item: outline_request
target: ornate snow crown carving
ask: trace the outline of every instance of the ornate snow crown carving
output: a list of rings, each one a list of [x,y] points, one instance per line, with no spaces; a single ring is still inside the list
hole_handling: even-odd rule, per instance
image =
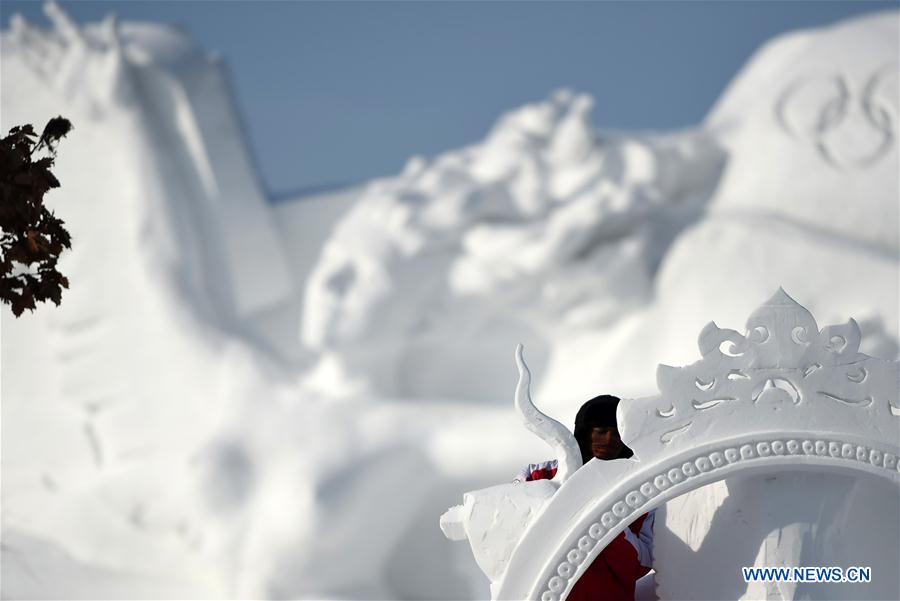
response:
[[[860,331],[854,320],[819,330],[813,316],[781,289],[748,318],[746,335],[709,323],[698,338],[702,359],[684,368],[660,366],[657,374],[660,396],[620,402],[618,418],[623,439],[636,454],[632,459],[590,462],[576,471],[557,491],[529,488],[548,481],[499,486],[466,494],[466,503],[445,514],[441,524],[452,538],[468,537],[477,560],[487,566],[494,599],[534,599],[562,601],[590,563],[610,541],[639,516],[681,494],[735,474],[800,469],[871,474],[900,484],[900,364],[859,354]],[[555,446],[566,444],[565,436],[541,434],[548,426],[536,423],[530,429]],[[520,371],[517,404],[528,394],[522,378],[524,363],[517,349]],[[528,521],[521,517],[522,500],[530,498]],[[503,551],[486,541],[502,541]],[[521,416],[544,416],[535,410]],[[491,521],[472,517],[491,514]]]
[[[658,401],[624,402],[619,415],[623,438],[637,445],[631,447],[639,458],[659,451],[659,446],[679,447],[694,440],[697,436],[723,438],[744,432],[761,420],[775,419],[783,431],[794,429],[845,432],[854,432],[889,443],[897,441],[898,391],[897,364],[859,354],[860,330],[853,318],[843,325],[827,326],[820,331],[811,313],[780,289],[748,318],[746,335],[710,323],[702,330],[698,342],[702,358],[690,366],[679,368],[660,365],[657,372],[657,382],[661,393]],[[646,436],[651,430],[659,435]]]

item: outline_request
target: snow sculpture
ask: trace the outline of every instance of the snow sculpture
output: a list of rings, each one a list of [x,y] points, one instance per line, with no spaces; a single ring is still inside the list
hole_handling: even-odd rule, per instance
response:
[[[729,476],[795,470],[873,475],[885,478],[893,485],[900,485],[900,401],[900,364],[859,353],[860,332],[855,320],[819,329],[811,313],[781,290],[749,316],[746,335],[709,323],[698,336],[702,359],[682,369],[660,365],[657,374],[660,396],[621,402],[618,417],[624,442],[636,453],[632,459],[608,462],[592,461],[577,471],[542,503],[530,503],[529,519],[508,520],[503,511],[547,482],[524,483],[518,493],[514,484],[467,494],[465,506],[451,510],[441,520],[446,534],[467,534],[477,558],[490,557],[488,574],[494,599],[535,599],[561,601],[600,551],[634,519],[673,498]],[[493,507],[492,521],[484,521],[482,502]],[[503,549],[482,547],[501,538],[507,543]],[[508,550],[510,540],[517,540],[508,557],[497,554]],[[505,491],[504,503],[497,503],[498,491]]]
[[[519,376],[515,394],[515,406],[524,426],[550,445],[559,459],[558,471],[553,481],[546,480],[524,483],[510,483],[468,493],[464,497],[464,504],[450,509],[441,517],[440,524],[445,535],[452,540],[470,539],[477,564],[492,581],[501,576],[521,534],[533,518],[556,491],[582,464],[579,448],[573,435],[565,426],[539,411],[532,402],[530,391],[531,375],[523,357],[523,346],[518,344],[515,355]]]
[[[370,183],[357,203],[334,227],[308,280],[305,292],[302,338],[305,345],[326,355],[319,372],[329,389],[374,389],[382,396],[414,398],[438,396],[493,403],[509,394],[501,379],[455,377],[455,373],[503,372],[506,350],[519,341],[527,343],[532,366],[542,367],[554,342],[546,334],[564,329],[590,330],[617,321],[623,312],[646,304],[652,296],[651,277],[677,232],[698,218],[716,186],[726,157],[703,130],[668,136],[625,137],[597,132],[591,124],[592,97],[562,89],[545,100],[506,113],[481,143],[429,159],[413,159],[399,176]]]
[[[176,234],[179,255],[196,254],[201,264],[194,276],[225,317],[246,317],[286,301],[292,289],[292,273],[280,241],[274,217],[260,185],[243,134],[223,61],[195,46],[185,34],[158,24],[119,23],[112,14],[99,25],[79,25],[53,0],[43,6],[53,29],[46,31],[13,14],[8,36],[4,32],[4,71],[29,93],[20,92],[25,101],[4,97],[4,129],[18,123],[43,121],[61,111],[77,124],[90,124],[91,131],[118,134],[98,144],[108,155],[121,154],[123,162],[131,160],[129,178],[143,178],[135,195],[142,202],[136,214],[161,201],[175,225],[154,227],[185,228]],[[110,188],[118,199],[126,185],[102,181],[100,188],[93,177],[90,196]],[[67,181],[66,197],[78,198],[63,164],[62,181]],[[92,172],[96,164],[88,161],[70,169],[77,173]],[[113,171],[123,171],[125,167],[106,167]]]
[[[845,75],[836,73],[826,76],[800,76],[782,91],[775,105],[775,114],[781,130],[793,138],[810,142],[824,162],[833,168],[866,168],[887,157],[894,143],[895,119],[896,110],[891,100],[891,89],[896,87],[897,65],[894,60],[875,69],[856,90]],[[825,101],[812,113],[802,104],[804,96],[821,95],[824,90]],[[866,134],[851,137],[848,144],[846,130],[862,131]]]
[[[530,394],[531,375],[523,357],[523,348],[521,344],[517,346],[515,355],[519,376],[518,382],[515,394],[515,406],[526,427],[551,446],[559,459],[558,471],[554,479],[563,484],[582,464],[581,454],[576,440],[564,425],[540,412],[533,404]]]

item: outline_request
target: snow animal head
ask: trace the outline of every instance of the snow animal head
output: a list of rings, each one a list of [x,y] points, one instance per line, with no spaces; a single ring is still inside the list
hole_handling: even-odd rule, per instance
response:
[[[702,133],[657,140],[601,138],[591,125],[592,98],[562,90],[543,102],[531,104],[504,115],[482,143],[430,159],[413,158],[399,177],[373,182],[346,216],[337,224],[307,282],[301,338],[312,350],[327,351],[332,365],[342,362],[344,374],[364,375],[381,394],[404,396],[455,396],[497,402],[507,389],[488,378],[443,380],[441,373],[503,372],[505,351],[519,341],[529,344],[532,362],[539,368],[548,345],[543,334],[563,326],[592,327],[620,318],[623,308],[640,306],[651,297],[651,276],[667,243],[672,223],[688,223],[719,176],[720,155]]]

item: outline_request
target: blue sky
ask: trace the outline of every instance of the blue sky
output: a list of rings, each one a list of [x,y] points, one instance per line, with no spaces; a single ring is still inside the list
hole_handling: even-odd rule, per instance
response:
[[[543,99],[553,90],[564,86],[594,95],[597,127],[617,129],[671,129],[699,123],[735,73],[762,42],[784,31],[828,24],[852,15],[898,7],[898,2],[840,1],[655,1],[530,3],[520,2],[428,2],[150,1],[99,2],[82,0],[60,3],[79,22],[94,21],[113,11],[122,19],[174,23],[188,31],[202,47],[219,52],[227,63],[254,154],[268,192],[274,197],[331,184],[349,183],[397,173],[412,154],[431,155],[479,141],[501,113],[527,102]],[[0,7],[4,29],[11,14],[18,11],[37,24],[46,25],[39,2],[4,0]]]

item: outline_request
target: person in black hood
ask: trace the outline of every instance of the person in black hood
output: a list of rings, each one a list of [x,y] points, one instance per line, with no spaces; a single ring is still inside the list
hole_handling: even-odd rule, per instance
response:
[[[636,519],[605,547],[576,582],[568,596],[566,601],[634,601],[636,581],[648,573],[652,567],[653,530],[656,510],[652,509]],[[584,465],[594,459],[609,460],[633,457],[633,451],[623,443],[617,425],[616,411],[620,398],[610,395],[600,395],[585,402],[576,415],[574,436],[579,446]],[[531,464],[521,471],[514,481],[522,482],[554,478],[558,468],[558,459],[536,464]]]
[[[600,395],[585,402],[576,414],[575,426],[573,434],[580,449],[583,465],[593,459],[608,460],[633,457],[633,451],[623,443],[617,426],[616,411],[620,398],[610,395]],[[515,481],[522,482],[541,479],[550,479],[554,477],[558,468],[558,459],[535,464],[530,464],[516,475]]]
[[[584,464],[594,458],[606,460],[632,457],[634,452],[622,442],[617,426],[616,411],[620,398],[610,395],[599,395],[585,402],[577,413],[575,420],[574,436],[579,446]]]

